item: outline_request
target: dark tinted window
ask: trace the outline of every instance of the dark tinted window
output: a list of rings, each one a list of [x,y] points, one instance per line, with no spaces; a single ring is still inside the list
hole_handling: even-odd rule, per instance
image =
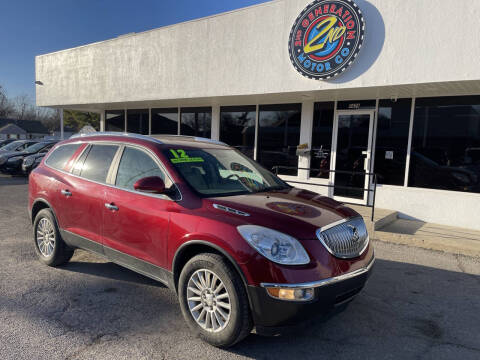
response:
[[[404,185],[405,178],[406,158],[407,151],[409,130],[411,107],[411,99],[398,99],[397,101],[385,100],[380,100],[378,112],[377,134],[375,154],[375,167],[374,171],[377,175],[377,180],[379,184],[400,185]]]
[[[120,187],[132,190],[134,190],[133,186],[136,181],[142,178],[153,176],[157,176],[162,178],[166,183],[166,178],[164,173],[153,159],[147,154],[141,150],[129,147],[126,147],[122,155],[119,165],[115,184]],[[169,188],[169,183],[165,185]]]
[[[256,106],[234,106],[232,107],[222,107],[220,117],[220,140],[236,148],[249,157],[253,159],[254,153],[255,130],[256,112]]]
[[[46,164],[56,169],[63,170],[65,166],[69,160],[74,154],[81,144],[68,144],[57,147],[49,156],[46,161]]]
[[[132,133],[137,133],[145,135],[148,135],[149,131],[149,110],[147,109],[141,110],[135,109],[133,110],[127,110],[127,132]]]
[[[181,125],[180,134],[185,135],[202,137],[209,138],[211,137],[211,108],[208,107],[204,108],[181,108]]]
[[[164,109],[151,109],[151,117],[152,115],[151,124],[151,134],[167,134],[178,135],[178,108],[166,108]]]
[[[480,96],[468,96],[466,97],[423,98],[416,99],[409,176],[409,186],[460,191],[464,191],[480,193]]]
[[[315,103],[312,136],[312,147],[310,167],[311,168],[310,177],[329,178],[331,147],[333,126],[334,110],[334,102],[323,102],[321,103]]]
[[[90,180],[101,182],[105,182],[111,163],[118,148],[118,146],[114,145],[92,145],[90,150],[80,172],[80,176]]]
[[[298,161],[298,156],[296,156],[296,149],[299,144],[300,132],[301,104],[283,104],[279,105],[261,105],[259,111],[259,120],[258,149],[257,160],[270,171],[274,166],[281,165],[294,168],[290,169],[281,168],[278,174],[297,175]]]
[[[109,110],[105,112],[105,131],[109,131],[124,132],[125,130],[125,114],[124,110]]]

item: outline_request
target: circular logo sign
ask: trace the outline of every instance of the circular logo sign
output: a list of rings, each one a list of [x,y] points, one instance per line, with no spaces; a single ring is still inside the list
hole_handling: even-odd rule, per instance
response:
[[[306,7],[298,17],[295,22],[290,33],[289,42],[289,55],[294,66],[302,75],[314,79],[328,79],[336,76],[343,72],[350,66],[357,56],[363,44],[365,28],[365,21],[359,8],[352,0],[316,0]]]

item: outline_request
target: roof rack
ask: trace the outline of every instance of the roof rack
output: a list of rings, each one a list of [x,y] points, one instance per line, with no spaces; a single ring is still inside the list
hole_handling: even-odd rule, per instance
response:
[[[156,137],[161,137],[163,136],[168,137],[179,137],[188,138],[194,140],[194,141],[210,143],[220,145],[228,146],[227,144],[218,140],[211,139],[203,137],[190,136],[182,135],[174,135],[166,134],[164,135],[160,134],[151,136],[147,135],[143,135],[135,133],[117,132],[97,132],[93,133],[75,134],[69,138],[91,137],[106,136],[110,136],[127,137],[151,141],[155,142],[159,144],[165,144]]]
[[[161,144],[163,144],[164,143],[155,138],[150,136],[133,133],[109,132],[94,132],[96,133],[75,134],[70,137],[71,138],[90,137],[107,136],[128,137],[155,142]]]
[[[205,142],[220,145],[228,146],[229,145],[221,141],[203,137],[194,136],[184,135],[164,134],[165,135],[160,134],[157,134],[152,136],[167,137],[172,137],[187,138],[200,142]]]

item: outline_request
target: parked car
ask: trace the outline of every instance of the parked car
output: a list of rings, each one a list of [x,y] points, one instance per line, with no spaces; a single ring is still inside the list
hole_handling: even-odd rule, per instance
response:
[[[76,248],[88,250],[167,285],[177,294],[183,316],[192,331],[209,343],[221,347],[233,345],[248,335],[254,325],[259,333],[269,333],[345,306],[365,285],[374,261],[374,253],[363,219],[353,210],[335,201],[312,192],[292,187],[238,151],[222,143],[208,139],[180,136],[151,136],[99,133],[94,136],[75,137],[57,144],[30,175],[29,188],[29,210],[34,229],[34,246],[40,262],[50,266],[58,266],[70,260]]]
[[[0,154],[0,171],[4,173],[14,174],[18,174],[22,172],[22,164],[25,157],[30,155],[39,154],[43,156],[56,144],[56,141],[44,141],[35,143],[21,151],[17,151],[7,152]]]
[[[39,153],[31,155],[26,156],[23,160],[21,167],[22,169],[22,173],[27,176],[31,173],[30,172],[38,166],[46,154],[46,152],[44,153]]]
[[[7,152],[22,151],[28,147],[29,146],[37,142],[39,142],[35,140],[16,140],[0,148],[0,155]]]
[[[17,139],[8,139],[0,141],[0,149],[4,146],[5,146],[16,140]]]

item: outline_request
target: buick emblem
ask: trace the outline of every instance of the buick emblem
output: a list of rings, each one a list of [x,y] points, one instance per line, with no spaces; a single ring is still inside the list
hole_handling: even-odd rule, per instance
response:
[[[357,243],[359,241],[360,237],[358,231],[358,230],[355,226],[351,225],[347,225],[351,228],[352,232],[352,236],[351,240],[353,243]]]

